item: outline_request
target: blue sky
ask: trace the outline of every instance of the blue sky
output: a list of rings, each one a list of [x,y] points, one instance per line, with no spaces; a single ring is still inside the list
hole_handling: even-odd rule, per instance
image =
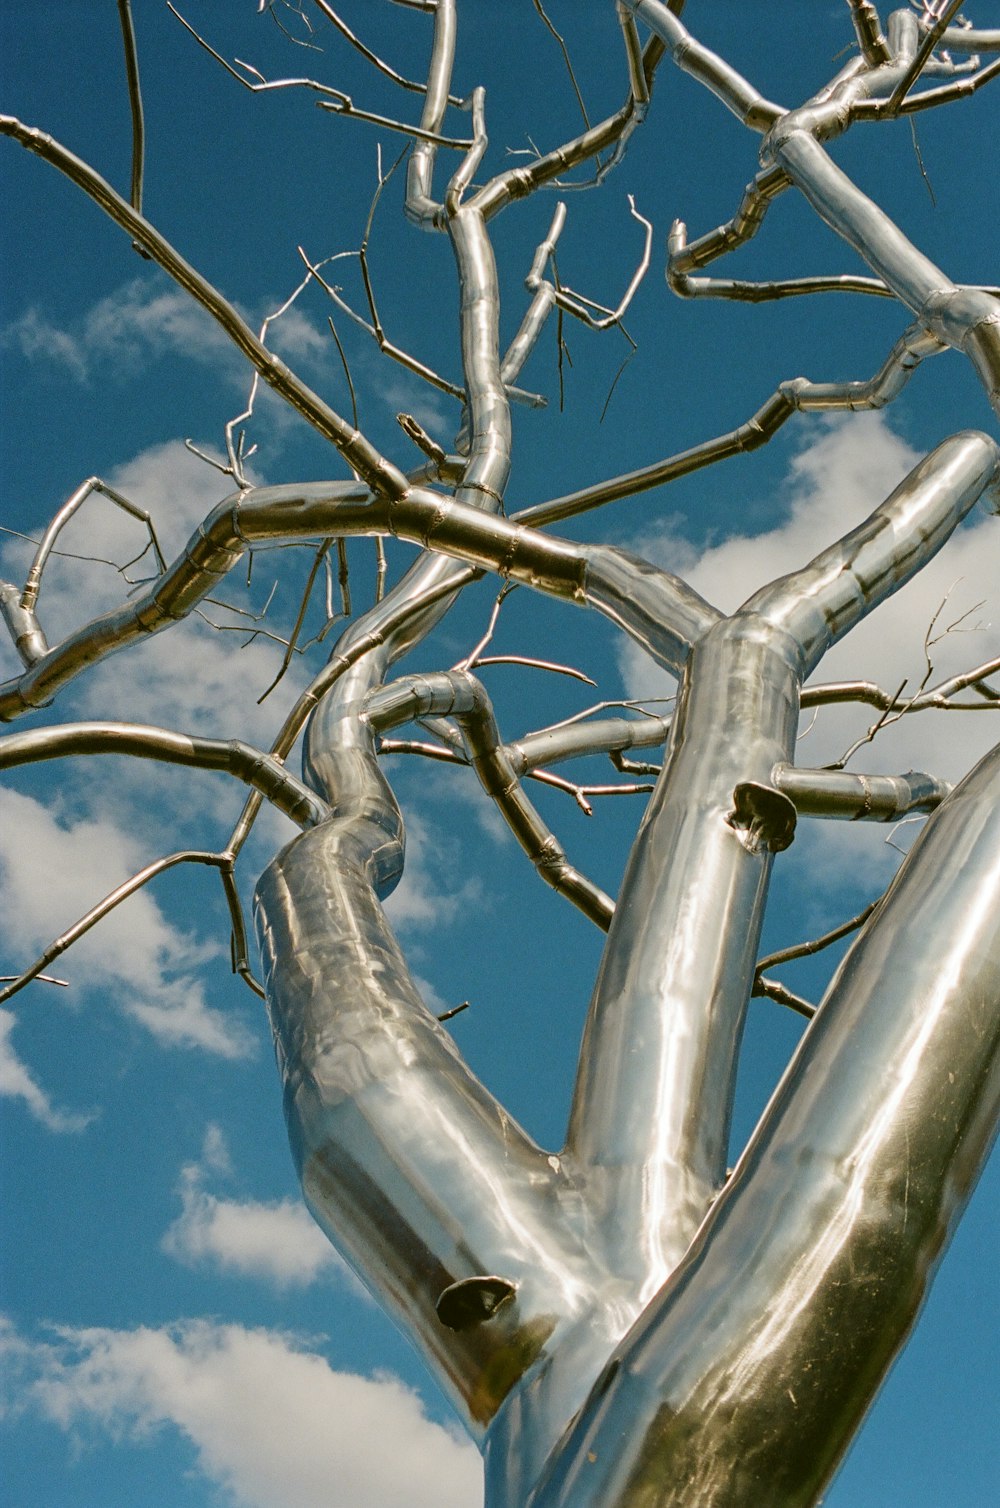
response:
[[[414,1354],[319,1235],[297,1196],[264,1014],[229,970],[225,907],[212,874],[184,867],[156,881],[52,967],[69,986],[30,985],[0,1018],[4,1183],[3,1345],[10,1380],[1,1444],[10,1507],[104,1508],[108,1504],[474,1508],[479,1462]],[[625,195],[654,223],[653,264],[624,322],[639,345],[600,415],[629,344],[567,322],[562,410],[553,326],[521,379],[550,400],[545,410],[516,409],[511,507],[523,506],[660,458],[742,423],[786,377],[834,380],[871,376],[908,320],[891,300],[833,297],[755,306],[675,299],[662,279],[666,230],[679,216],[694,236],[729,218],[756,167],[756,140],[702,89],[664,63],[648,120],[600,191],[570,194],[558,265],[566,284],[606,304],[618,301],[642,247]],[[249,375],[220,332],[76,188],[5,139],[1,523],[33,538],[84,477],[97,475],[152,514],[168,559],[230,484],[183,443],[220,455],[224,424],[245,406]],[[472,1002],[451,1024],[458,1046],[514,1115],[546,1146],[561,1144],[583,1014],[599,957],[599,934],[537,879],[466,772],[399,756],[388,764],[408,822],[408,870],[388,909],[433,1007]],[[399,153],[401,137],[319,111],[304,89],[253,96],[225,75],[157,0],[134,0],[147,126],[146,214],[254,323],[280,306],[302,278],[302,261],[357,250],[377,176]],[[996,426],[971,367],[952,352],[924,365],[886,414],[791,421],[767,448],[564,526],[568,536],[607,539],[673,565],[723,609],[863,518],[925,451],[959,428]],[[15,973],[105,892],[161,853],[221,843],[243,800],[222,778],[113,759],[17,770],[0,788],[1,973]],[[984,1175],[916,1332],[827,1499],[830,1506],[984,1504],[996,1491],[996,1164]],[[210,609],[221,630],[197,620],[82,675],[37,722],[116,716],[265,744],[325,651],[316,645],[260,707],[281,650],[232,611]],[[996,198],[984,164],[997,123],[990,89],[917,120],[923,178],[908,123],[858,128],[835,147],[837,160],[956,281],[996,283]],[[0,15],[4,110],[51,133],[127,192],[131,135],[116,8],[109,0],[7,0]],[[928,622],[965,619],[932,653],[940,676],[998,653],[998,521],[977,513],[918,581],[837,648],[821,676],[920,681]],[[670,695],[665,678],[602,622],[516,591],[503,606],[495,649],[572,662],[598,684],[501,665],[485,672],[502,731],[512,737],[605,699]],[[556,46],[528,0],[462,0],[456,86],[486,85],[492,170],[532,142],[548,147],[578,130],[578,108]],[[686,22],[772,97],[790,105],[820,87],[853,37],[844,2],[689,0]],[[452,259],[445,238],[423,236],[401,219],[402,170],[387,186],[371,235],[372,278],[389,338],[455,380],[459,374]],[[880,892],[899,858],[882,829],[809,824],[777,868],[763,945],[769,949],[823,931]],[[316,17],[309,48],[293,45],[258,7],[189,0],[185,13],[219,51],[276,76],[312,74],[374,111],[416,119],[415,109]],[[40,602],[51,639],[123,596],[115,566],[143,549],[143,530],[96,497],[65,532]],[[458,407],[380,356],[370,338],[337,313],[365,432],[403,467],[419,459],[393,419],[405,407],[448,444]],[[923,716],[888,729],[855,768],[959,776],[996,738],[994,716]],[[719,272],[760,278],[858,270],[853,258],[791,193],[775,204],[759,237]],[[531,792],[574,860],[613,892],[641,812],[642,795],[597,801],[590,818],[563,791]],[[618,106],[626,83],[611,0],[550,0],[593,117]],[[343,463],[266,393],[250,426],[256,481],[343,478]],[[342,413],[350,403],[322,292],[311,287],[273,328],[274,346]],[[733,1142],[741,1145],[800,1034],[798,1018],[759,1000],[751,1008]],[[514,206],[495,222],[505,332],[513,335],[526,304],[523,279],[555,205],[551,193]],[[252,577],[227,583],[226,602],[265,616],[257,626],[280,636],[294,619],[308,555],[262,555]],[[343,19],[401,70],[418,76],[427,56],[427,18],[381,0],[343,0]],[[407,668],[451,666],[484,632],[496,587],[471,589]],[[830,711],[804,738],[804,763],[832,758],[868,726],[868,714]],[[264,817],[241,865],[244,895],[290,829],[282,817]],[[374,549],[362,540],[348,547],[355,609],[372,600]],[[0,576],[20,580],[32,550],[15,532],[0,536]],[[787,970],[789,987],[818,999],[834,957]],[[342,260],[335,275],[356,308],[364,302],[356,258]],[[1000,25],[1000,7],[985,0],[968,11],[978,25]],[[393,577],[411,552],[389,549]]]

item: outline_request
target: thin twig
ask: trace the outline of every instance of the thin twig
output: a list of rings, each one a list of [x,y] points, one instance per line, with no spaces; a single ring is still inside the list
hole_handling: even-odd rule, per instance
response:
[[[556,42],[560,49],[585,126],[589,131],[591,123],[564,38],[554,25],[542,6],[541,0],[531,0],[535,10]]]
[[[854,916],[819,937],[778,950],[760,959],[756,967],[757,974],[773,967],[805,957],[814,955],[863,926],[881,904],[884,897],[880,895]]]
[[[313,2],[327,19],[345,39],[381,73],[402,88],[425,95],[427,87],[425,83],[408,79],[399,73],[367,47],[350,29],[334,10],[327,0],[313,0]],[[460,105],[462,100],[449,96],[449,104]]]
[[[123,43],[132,127],[132,149],[130,191],[130,202],[137,212],[142,213],[144,162],[144,120],[139,71],[137,46],[131,9],[131,0],[118,0],[118,11]],[[141,255],[148,256],[141,248],[137,247]]]
[[[597,682],[583,672],[571,666],[538,658],[512,654],[476,657],[472,663],[475,669],[486,665],[507,664],[514,664],[561,674],[581,681],[590,686],[596,686]],[[462,668],[471,668],[464,664]]]

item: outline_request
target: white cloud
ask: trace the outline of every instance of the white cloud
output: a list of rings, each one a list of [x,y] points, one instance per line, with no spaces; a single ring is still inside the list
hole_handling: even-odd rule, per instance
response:
[[[417,1395],[389,1376],[369,1378],[333,1370],[325,1359],[296,1338],[271,1331],[190,1319],[169,1327],[129,1330],[60,1328],[53,1343],[30,1343],[9,1328],[4,1346],[18,1409],[40,1415],[70,1433],[89,1427],[122,1447],[123,1439],[152,1444],[156,1431],[176,1430],[194,1450],[197,1468],[237,1508],[324,1508],[332,1502],[355,1508],[471,1508],[481,1500],[481,1470],[476,1450],[427,1418]]]
[[[157,574],[146,526],[97,492],[89,497],[62,531],[45,570],[37,609],[51,643],[55,643],[98,613],[122,604],[132,585]],[[151,447],[108,473],[101,479],[151,516],[168,562],[184,544],[194,528],[232,488],[230,481],[193,455],[179,439]],[[21,581],[34,552],[33,544],[7,537],[0,552],[4,576]],[[124,576],[109,563],[135,560]],[[35,536],[39,538],[48,522],[48,516],[36,520]],[[52,498],[49,511],[53,516],[65,499]]]
[[[778,527],[757,536],[735,534],[699,552],[668,531],[632,544],[683,575],[704,597],[727,612],[767,581],[799,567],[866,517],[916,463],[920,456],[891,431],[882,415],[854,415],[817,424],[810,443],[793,462],[789,479],[787,516]],[[953,632],[933,648],[933,683],[1000,653],[1000,597],[996,564],[1000,541],[1000,521],[979,511],[915,579],[870,615],[827,655],[812,680],[869,679],[894,693],[904,680],[914,692],[926,669],[922,641],[936,611],[947,596],[941,627],[975,607],[965,626],[982,625],[975,633]],[[967,714],[928,712],[903,718],[852,758],[849,768],[882,773],[918,769],[955,781],[999,738],[1000,718],[988,711]],[[879,715],[869,707],[839,706],[822,709],[813,728],[800,739],[795,758],[799,764],[817,766],[836,760]],[[828,842],[830,864],[849,866],[861,851],[880,874],[893,862],[891,853],[881,853],[885,828],[864,834],[827,821],[819,835]],[[629,642],[621,654],[626,682],[631,696],[658,695],[674,683]]]
[[[197,1047],[230,1059],[245,1056],[253,1049],[254,1039],[243,1023],[210,1005],[195,970],[222,951],[217,944],[205,945],[168,922],[147,888],[130,897],[73,947],[71,976],[91,987],[109,987],[129,1016],[143,1024],[163,1046]],[[64,929],[149,860],[135,840],[109,820],[67,819],[30,797],[10,790],[0,790],[0,904],[6,921],[7,947],[26,963]]]
[[[424,815],[408,809],[405,817],[406,849],[403,877],[385,903],[385,911],[392,925],[400,930],[447,925],[455,921],[461,911],[478,906],[481,900],[481,885],[477,877],[467,877],[454,884],[452,875],[463,871],[453,862],[457,847],[438,823],[433,826]]]
[[[768,581],[797,568],[867,517],[917,462],[920,455],[893,433],[880,413],[831,419],[815,425],[810,442],[792,462],[787,489],[787,516],[780,525],[757,536],[735,534],[698,552],[670,528],[630,544],[679,573],[722,611],[730,611]],[[825,657],[812,681],[869,679],[894,693],[905,679],[914,692],[925,671],[922,641],[936,611],[947,596],[941,627],[982,601],[967,623],[984,625],[976,633],[952,633],[933,648],[934,683],[1000,653],[1000,600],[995,563],[1000,542],[1000,521],[979,512],[914,580],[870,615]],[[902,718],[854,756],[848,768],[876,773],[918,769],[955,782],[1000,738],[1000,719],[995,712],[927,712]],[[882,825],[803,821],[784,865],[801,870],[804,884],[846,885],[858,893],[873,894],[884,888],[900,861],[900,853],[885,842],[889,830]],[[805,715],[795,757],[799,765],[817,767],[837,759],[879,716],[870,706],[845,705],[822,708],[815,720]],[[620,654],[629,696],[666,694],[675,684],[629,641]],[[913,823],[893,838],[905,850],[918,829]]]
[[[88,716],[149,723],[220,738],[238,737],[264,748],[269,746],[291,701],[305,680],[297,667],[291,667],[279,693],[259,706],[257,700],[273,679],[281,663],[281,651],[260,642],[241,648],[239,634],[212,631],[199,623],[179,625],[120,656],[110,658],[82,681],[77,699],[81,710]]]
[[[218,1197],[206,1187],[211,1175],[228,1176],[232,1171],[226,1142],[218,1126],[209,1125],[200,1161],[184,1165],[178,1186],[183,1210],[165,1234],[162,1245],[168,1254],[188,1264],[211,1263],[226,1273],[272,1281],[280,1288],[306,1286],[325,1274],[334,1273],[346,1279],[359,1294],[366,1294],[300,1201],[242,1201]]]
[[[141,360],[173,352],[214,365],[223,360],[233,366],[238,359],[229,340],[209,315],[163,275],[153,271],[150,277],[131,280],[95,303],[69,330],[55,327],[40,308],[33,307],[3,331],[2,344],[17,347],[28,360],[43,358],[63,366],[77,379],[84,382],[97,367],[106,372],[110,363],[119,379],[136,370]]]
[[[13,1013],[5,1009],[0,1009],[0,1095],[21,1099],[32,1115],[49,1129],[56,1132],[74,1132],[82,1130],[92,1121],[93,1115],[71,1114],[56,1109],[47,1093],[37,1082],[15,1051],[10,1041],[10,1034],[18,1022]]]
[[[402,412],[411,413],[431,436],[448,449],[459,426],[461,411],[457,403],[439,390],[406,373],[404,369],[394,367],[385,358],[379,357],[381,368],[373,372],[373,388],[392,415]]]
[[[432,983],[418,973],[412,973],[412,979],[427,1009],[435,1014],[441,1014],[451,1007],[444,1001]]]
[[[94,377],[123,383],[158,359],[172,356],[209,366],[218,372],[242,409],[253,381],[253,369],[216,321],[188,294],[155,267],[146,276],[131,280],[96,302],[67,328],[54,325],[42,309],[34,305],[0,331],[0,347],[16,348],[27,361],[48,361],[82,384]],[[323,363],[339,361],[327,328],[316,325],[301,307],[292,306],[269,326],[265,343],[290,362]],[[272,393],[258,395],[268,410],[268,421],[282,430],[295,421],[293,411]],[[237,312],[256,334],[265,316],[237,306]],[[286,295],[261,302],[261,307],[270,315],[285,302]]]

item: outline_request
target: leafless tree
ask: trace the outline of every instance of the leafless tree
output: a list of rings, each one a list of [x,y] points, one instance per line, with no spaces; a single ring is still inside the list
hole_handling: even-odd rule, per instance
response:
[[[997,710],[996,659],[913,692],[857,681],[803,686],[829,648],[928,563],[978,501],[997,503],[998,448],[986,434],[967,430],[937,445],[864,523],[723,615],[678,575],[611,545],[559,539],[549,526],[763,445],[797,412],[877,408],[893,400],[921,361],[949,347],[968,360],[1000,413],[1000,303],[991,289],[954,283],[833,162],[824,145],[856,123],[889,120],[962,100],[999,72],[1000,33],[977,31],[946,0],[921,0],[881,21],[871,0],[846,0],[847,60],[830,84],[794,108],[767,99],[680,20],[684,0],[617,0],[624,103],[575,137],[485,173],[488,109],[484,91],[452,92],[459,0],[394,0],[424,14],[432,51],[426,79],[407,80],[350,30],[329,3],[260,6],[299,38],[330,25],[400,90],[399,119],[385,118],[318,78],[268,78],[177,17],[227,74],[251,91],[312,90],[323,109],[373,122],[405,143],[405,217],[449,246],[456,265],[462,374],[448,378],[391,342],[367,259],[374,206],[357,252],[366,312],[351,305],[331,264],[302,251],[302,290],[321,291],[335,320],[361,322],[383,353],[462,405],[454,444],[399,415],[417,467],[390,458],[296,374],[223,296],[143,215],[142,99],[129,0],[119,0],[135,135],[130,194],[124,196],[44,131],[5,115],[0,130],[70,179],[214,319],[255,371],[249,403],[225,430],[229,495],[169,563],[151,533],[155,578],[120,604],[50,646],[38,607],[44,571],[64,526],[95,491],[132,513],[136,505],[94,477],[83,483],[46,526],[24,585],[3,584],[0,604],[24,670],[0,689],[0,716],[11,721],[46,705],[97,662],[203,608],[240,561],[265,544],[310,541],[315,551],[285,661],[296,652],[313,588],[348,592],[343,541],[358,535],[415,542],[421,553],[387,591],[382,553],[375,602],[351,618],[269,749],[111,721],[35,727],[0,739],[0,765],[107,752],[227,771],[251,788],[240,820],[220,850],[170,853],[104,899],[3,992],[17,991],[127,895],[177,863],[215,867],[231,911],[234,967],[269,1004],[294,1156],[311,1211],[424,1354],[484,1452],[489,1506],[812,1503],[831,1476],[910,1327],[989,1145],[995,1120],[1000,960],[1000,750],[986,757],[953,792],[934,776],[800,768],[793,759],[800,709],[854,700],[878,710],[873,730],[926,707]],[[594,329],[619,328],[651,257],[652,228],[633,203],[640,259],[616,307],[604,307],[560,280],[555,252],[567,211],[560,201],[525,276],[529,299],[514,340],[501,349],[493,222],[542,190],[610,179],[636,130],[657,130],[654,81],[671,64],[689,73],[758,138],[760,164],[730,222],[692,240],[678,220],[669,233],[668,283],[681,297],[753,300],[846,293],[896,300],[908,321],[874,378],[841,382],[785,381],[743,425],[650,466],[508,514],[504,506],[522,368],[548,325],[574,319]],[[468,1070],[447,1031],[423,1003],[379,903],[403,870],[403,822],[379,757],[393,751],[472,768],[541,878],[608,934],[583,1041],[566,1146],[551,1156],[528,1138]],[[505,742],[480,675],[495,623],[459,665],[413,675],[395,669],[483,573],[606,616],[680,682],[673,715],[616,703]],[[792,843],[798,816],[887,821],[934,812],[885,897],[839,930],[858,936],[818,1009],[799,999],[770,973],[797,950],[760,961],[757,948],[773,857]],[[526,792],[527,777],[558,782],[585,802],[597,793],[550,768],[598,752],[612,755],[631,786],[656,781],[615,898],[574,866]],[[776,197],[794,188],[869,271],[758,284],[713,277],[709,265],[756,234]],[[756,992],[815,1017],[735,1170],[726,1168],[734,1077],[746,1008]],[[245,436],[261,381],[339,452],[348,480],[254,486]],[[254,975],[234,870],[265,799],[304,829],[259,876],[255,901],[263,984]],[[380,168],[375,202],[391,200],[401,179]],[[666,742],[662,771],[627,756]],[[305,729],[303,779],[284,763]]]

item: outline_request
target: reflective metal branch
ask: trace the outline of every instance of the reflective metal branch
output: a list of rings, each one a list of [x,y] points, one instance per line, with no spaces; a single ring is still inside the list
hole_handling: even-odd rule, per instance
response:
[[[649,26],[664,43],[677,65],[707,87],[740,119],[753,129],[764,132],[786,113],[783,108],[766,99],[728,63],[695,39],[661,0],[621,0],[622,7]]]
[[[801,377],[782,382],[777,390],[750,419],[733,430],[653,464],[516,512],[512,518],[540,527],[665,484],[728,457],[750,452],[767,443],[794,412],[814,410],[866,410],[882,408],[897,396],[920,361],[945,349],[945,345],[918,325],[911,325],[894,345],[881,369],[870,380],[820,384]]]
[[[255,789],[300,827],[312,827],[329,815],[326,804],[276,759],[240,740],[222,741],[151,726],[121,723],[91,722],[56,725],[0,737],[0,769],[62,757],[97,755],[125,755],[209,770],[225,771]]]
[[[0,581],[0,613],[3,617],[18,655],[24,665],[29,668],[45,656],[49,650],[48,642],[34,611],[23,606],[20,590],[11,583]]]
[[[122,35],[132,126],[132,151],[130,189],[130,203],[141,214],[142,205],[144,166],[144,119],[135,33],[130,0],[118,0],[119,23]]]
[[[648,1501],[660,1508],[739,1508],[762,1501],[804,1506],[817,1501],[919,1311],[934,1270],[990,1148],[1000,1107],[1000,928],[1000,753],[998,748],[979,765],[930,819],[881,906],[844,961],[749,1145],[682,1264],[608,1362],[539,1487],[523,1501],[534,1508],[631,1508]]]
[[[909,475],[869,519],[819,556],[804,570],[761,589],[749,599],[742,610],[759,615],[770,624],[788,632],[798,646],[802,677],[811,673],[824,653],[882,600],[910,579],[937,551],[988,488],[996,489],[1000,451],[990,436],[969,430],[941,443]]]
[[[170,854],[127,881],[52,945],[14,990],[139,885],[181,861],[217,867],[232,915],[235,967],[252,984],[233,865],[265,795],[307,828],[282,849],[258,881],[255,916],[293,1157],[314,1216],[428,1359],[484,1453],[489,1508],[731,1508],[816,1501],[913,1321],[938,1258],[986,1153],[997,1110],[1000,971],[1000,749],[952,792],[928,775],[883,776],[793,767],[800,707],[814,701],[872,700],[892,714],[947,705],[968,685],[993,709],[995,660],[901,702],[864,682],[801,689],[825,652],[932,559],[978,499],[999,500],[997,444],[971,430],[941,442],[862,524],[724,616],[677,577],[619,549],[547,537],[538,528],[764,444],[796,410],[877,408],[894,398],[919,362],[949,345],[966,353],[1000,413],[1000,302],[984,289],[956,285],[832,162],[823,145],[857,121],[920,109],[976,91],[997,72],[973,55],[1000,49],[1000,36],[949,25],[957,5],[893,13],[883,34],[871,0],[848,0],[859,54],[802,107],[777,106],[680,23],[681,0],[615,0],[629,90],[621,109],[557,148],[473,186],[487,146],[485,94],[453,97],[457,0],[405,0],[434,16],[426,87],[397,76],[319,0],[320,9],[371,65],[425,97],[407,172],[405,212],[417,227],[448,236],[456,265],[464,418],[452,457],[410,421],[439,490],[407,477],[273,355],[222,296],[120,195],[62,145],[7,116],[0,130],[69,176],[217,321],[265,381],[336,447],[358,481],[240,489],[208,515],[179,556],[133,597],[49,648],[35,610],[46,555],[83,494],[75,493],[46,531],[23,591],[0,583],[0,607],[26,670],[0,688],[0,719],[42,706],[87,667],[194,612],[253,543],[394,536],[422,547],[403,579],[341,633],[328,663],[289,711],[271,752],[136,725],[72,724],[0,738],[0,766],[76,753],[121,753],[228,771],[254,787],[225,851]],[[601,324],[618,317],[545,277],[566,212],[559,206],[526,278],[531,304],[502,358],[500,286],[488,225],[498,211],[588,162],[601,182],[648,111],[655,68],[666,54],[761,137],[761,166],[731,221],[689,243],[680,221],[671,232],[667,280],[680,293],[757,299],[836,289],[900,298],[912,321],[874,377],[863,382],[786,381],[744,425],[657,463],[503,517],[511,466],[511,388],[554,306]],[[585,1027],[565,1149],[540,1149],[474,1077],[419,993],[381,905],[404,868],[403,817],[377,758],[378,731],[423,718],[447,755],[471,763],[540,874],[609,932]],[[892,887],[861,928],[732,1177],[726,1168],[736,1069],[747,1002],[761,991],[810,1016],[814,1008],[762,973],[759,940],[773,858],[792,843],[798,815],[886,821],[919,809],[933,812]],[[493,627],[460,668],[389,681],[390,669],[430,631],[467,583],[484,570],[608,617],[680,681],[673,716],[590,718],[602,705],[504,746],[474,664]],[[666,753],[615,902],[575,870],[518,783],[561,759],[664,742]],[[692,275],[755,234],[773,200],[792,184],[873,275],[749,284]],[[467,149],[440,199],[433,180],[441,145]],[[448,105],[472,109],[472,143],[445,134]],[[311,81],[248,82],[253,90],[304,83],[355,115],[349,96]],[[282,763],[306,724],[302,781]],[[918,76],[945,82],[911,96]]]
[[[697,77],[750,126],[766,133],[760,156],[764,165],[782,176],[773,180],[772,195],[789,180],[797,186],[825,223],[853,247],[883,283],[910,309],[929,334],[969,356],[996,412],[1000,413],[1000,300],[981,290],[960,287],[917,250],[887,215],[834,164],[820,142],[842,133],[879,91],[888,88],[892,96],[886,109],[894,110],[928,54],[933,33],[921,40],[913,14],[896,11],[889,26],[889,60],[876,66],[848,66],[833,84],[799,109],[785,111],[762,100],[753,86],[697,42],[660,0],[622,0],[662,38],[677,64]],[[696,245],[675,268],[682,274],[698,264]],[[728,249],[726,234],[712,233],[709,255]],[[766,204],[755,197],[751,234]],[[958,83],[946,89],[963,92]]]
[[[366,715],[375,729],[381,731],[424,716],[454,717],[464,735],[470,765],[542,879],[569,900],[606,931],[615,907],[610,898],[569,863],[564,850],[522,790],[516,770],[501,741],[489,698],[481,682],[466,671],[449,671],[408,677],[379,688],[367,700]]]
[[[926,774],[911,771],[901,775],[875,775],[836,770],[794,768],[789,766],[777,766],[772,773],[775,786],[792,800],[799,815],[884,822],[896,821],[913,811],[929,811],[935,809],[950,792],[951,785]]]
[[[212,591],[254,541],[388,533],[422,544],[428,551],[379,606],[385,616],[435,590],[461,567],[443,556],[496,570],[505,577],[580,604],[590,604],[619,624],[667,668],[680,669],[695,638],[719,615],[689,587],[671,574],[616,548],[559,540],[420,487],[397,505],[371,497],[366,488],[348,483],[260,488],[220,503],[174,563],[149,589],[70,635],[16,679],[0,685],[0,720],[10,720],[45,702],[90,664],[183,618]],[[400,654],[446,609],[447,600],[434,598],[436,606],[417,616],[401,642]],[[338,653],[379,625],[379,612],[358,620],[337,647]]]
[[[183,850],[152,862],[113,890],[50,944],[32,965],[15,978],[0,993],[0,1004],[10,999],[33,980],[41,977],[45,968],[134,893],[162,873],[181,864],[194,863],[216,868],[222,876],[233,918],[234,934],[243,928],[238,897],[231,879],[232,855],[195,850]],[[257,993],[262,994],[258,986]]]

